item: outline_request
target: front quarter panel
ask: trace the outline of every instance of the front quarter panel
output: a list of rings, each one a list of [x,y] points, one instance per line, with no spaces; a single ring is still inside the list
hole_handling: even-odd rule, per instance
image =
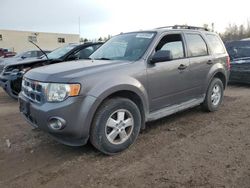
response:
[[[87,94],[88,95],[93,96],[99,99],[98,101],[102,101],[110,95],[120,91],[130,91],[138,95],[140,98],[143,104],[144,110],[144,112],[148,113],[148,96],[145,88],[143,84],[138,80],[134,78],[126,76],[121,76],[117,78],[113,78],[105,79],[101,81],[92,88]]]

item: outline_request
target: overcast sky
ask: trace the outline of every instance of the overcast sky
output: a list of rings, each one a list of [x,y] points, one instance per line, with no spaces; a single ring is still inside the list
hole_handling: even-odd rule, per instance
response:
[[[164,0],[0,0],[0,29],[10,29],[34,31],[69,33],[79,34],[79,16],[80,18],[81,37],[92,39],[106,36],[109,34],[113,35],[128,31],[139,30],[144,30],[161,26],[180,24],[186,24],[200,26],[207,24],[215,23],[215,30],[219,32],[223,32],[225,28],[229,23],[244,24],[250,19],[250,13],[249,9],[250,5],[250,0],[239,0],[235,1],[223,0],[176,0],[172,1]]]

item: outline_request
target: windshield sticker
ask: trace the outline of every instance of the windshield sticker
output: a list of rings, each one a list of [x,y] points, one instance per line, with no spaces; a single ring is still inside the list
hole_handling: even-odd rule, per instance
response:
[[[136,35],[136,38],[145,38],[150,39],[155,35],[152,33],[140,33]]]

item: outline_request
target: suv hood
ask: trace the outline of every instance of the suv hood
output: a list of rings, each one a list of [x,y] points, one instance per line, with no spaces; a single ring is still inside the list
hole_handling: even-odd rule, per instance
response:
[[[122,64],[127,64],[131,61],[108,60],[80,60],[78,61],[73,61],[56,64],[41,67],[33,69],[29,71],[25,74],[25,77],[29,79],[45,82],[58,82],[60,83],[65,82],[70,82],[70,80],[80,77],[106,70],[114,67],[124,65]]]

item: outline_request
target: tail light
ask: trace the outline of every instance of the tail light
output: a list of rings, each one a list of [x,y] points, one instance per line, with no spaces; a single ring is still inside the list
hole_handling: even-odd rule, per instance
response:
[[[231,57],[227,56],[227,67],[229,71],[231,69],[230,58]]]

